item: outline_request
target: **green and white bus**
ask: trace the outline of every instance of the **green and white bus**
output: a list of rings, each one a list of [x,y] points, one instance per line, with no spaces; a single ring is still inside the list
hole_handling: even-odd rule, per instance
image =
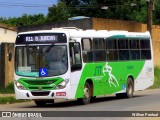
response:
[[[153,54],[151,37],[148,31],[143,33],[123,31],[91,30],[84,30],[73,28],[53,28],[55,29],[19,33],[16,39],[15,46],[15,75],[14,80],[15,94],[17,99],[30,99],[34,100],[37,106],[43,106],[47,103],[54,102],[54,100],[59,98],[71,100],[76,99],[82,104],[89,104],[95,97],[110,94],[116,94],[117,97],[124,97],[131,98],[134,91],[143,90],[153,85],[154,81],[154,75]]]

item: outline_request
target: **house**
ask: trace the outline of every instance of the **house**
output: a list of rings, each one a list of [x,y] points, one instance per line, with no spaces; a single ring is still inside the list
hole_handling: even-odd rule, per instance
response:
[[[4,88],[4,87],[9,84],[7,83],[13,82],[14,78],[14,60],[13,58],[10,62],[9,59],[9,52],[11,52],[13,56],[14,52],[14,45],[17,34],[17,29],[14,27],[3,24],[0,24],[0,88]]]

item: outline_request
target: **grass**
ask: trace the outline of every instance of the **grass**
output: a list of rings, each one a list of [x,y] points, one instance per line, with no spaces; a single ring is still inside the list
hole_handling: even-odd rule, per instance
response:
[[[0,97],[0,104],[7,104],[16,103],[19,102],[17,103],[29,101],[27,100],[16,100],[15,97],[11,96],[9,97]]]
[[[4,89],[0,89],[0,94],[9,94],[7,93],[13,94],[14,92],[14,86],[13,82],[11,83],[9,83]]]
[[[155,89],[153,88],[160,88],[160,67],[156,66],[154,68],[154,78],[155,76],[154,81],[154,85],[149,88]]]
[[[0,104],[6,104],[17,103],[29,101],[30,100],[16,100],[14,96],[5,96],[5,95],[2,97],[0,97]],[[14,94],[14,84],[13,83],[9,83],[4,89],[0,89],[0,94]]]

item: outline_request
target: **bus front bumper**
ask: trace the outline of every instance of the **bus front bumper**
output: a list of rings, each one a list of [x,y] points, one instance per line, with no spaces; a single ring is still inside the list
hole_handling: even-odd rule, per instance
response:
[[[39,99],[56,99],[60,98],[65,99],[69,99],[69,97],[67,93],[67,90],[63,89],[57,90],[39,90],[35,91],[25,90],[20,90],[17,88],[15,88],[15,93],[16,99],[30,99],[34,100]]]

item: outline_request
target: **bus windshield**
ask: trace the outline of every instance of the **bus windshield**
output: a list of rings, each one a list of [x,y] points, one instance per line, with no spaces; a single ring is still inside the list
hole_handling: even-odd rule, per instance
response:
[[[15,50],[15,56],[16,54],[15,61],[15,71],[17,75],[24,76],[33,77],[37,77],[41,76],[40,74],[40,70],[43,69],[44,69],[46,73],[46,77],[53,76],[61,75],[67,72],[68,66],[67,48],[66,45],[45,45],[41,45],[39,46],[17,46]]]

